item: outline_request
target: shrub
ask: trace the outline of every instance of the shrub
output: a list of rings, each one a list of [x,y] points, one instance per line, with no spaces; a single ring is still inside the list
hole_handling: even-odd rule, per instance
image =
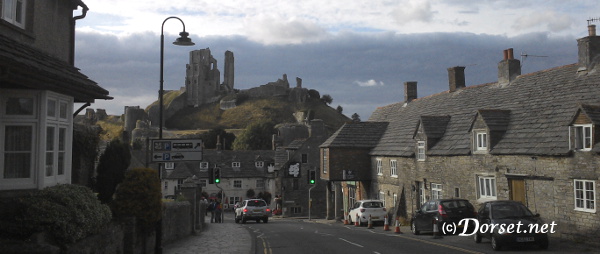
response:
[[[112,204],[113,211],[116,216],[135,216],[145,229],[149,229],[153,224],[160,220],[162,210],[161,189],[157,171],[153,169],[145,168],[137,168],[127,172],[124,179],[115,192],[115,198]]]
[[[112,197],[118,184],[122,182],[125,172],[129,166],[131,158],[128,144],[124,143],[117,139],[113,139],[107,146],[104,152],[100,157],[97,169],[98,174],[96,186],[98,193],[98,198],[104,203],[109,203],[112,201]]]
[[[37,232],[47,232],[61,243],[71,243],[84,238],[91,234],[97,233],[102,227],[110,222],[112,218],[111,212],[108,206],[101,204],[94,193],[88,188],[83,186],[66,184],[49,187],[33,193],[29,196],[23,197],[18,200],[20,213],[14,218],[21,226],[16,234],[23,236],[28,236]]]

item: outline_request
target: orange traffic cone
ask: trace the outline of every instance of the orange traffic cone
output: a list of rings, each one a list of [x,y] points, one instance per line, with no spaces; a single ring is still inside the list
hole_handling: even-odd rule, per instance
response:
[[[355,222],[355,226],[358,226],[356,227],[360,226],[360,219],[358,214],[357,212]]]
[[[345,213],[344,216],[344,225],[348,225],[349,224],[348,217],[348,213]]]
[[[388,219],[387,215],[385,215],[384,220],[384,231],[388,231],[390,230],[389,227]]]
[[[368,222],[368,229],[373,229],[373,227],[371,215],[369,215]]]
[[[399,234],[403,234],[402,233],[400,229],[399,221],[400,220],[396,219],[395,228],[395,233]]]

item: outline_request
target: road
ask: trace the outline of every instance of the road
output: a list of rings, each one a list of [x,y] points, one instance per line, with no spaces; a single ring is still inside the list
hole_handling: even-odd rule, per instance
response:
[[[431,234],[415,235],[409,232],[402,234],[394,233],[395,228],[390,227],[391,231],[384,231],[382,226],[376,226],[372,229],[339,223],[319,223],[315,221],[296,219],[284,219],[273,218],[267,223],[248,222],[242,226],[251,232],[255,253],[266,254],[327,253],[361,254],[368,253],[380,254],[389,253],[493,253],[489,241],[484,239],[482,243],[478,244],[473,242],[472,237],[453,235],[447,235],[440,239],[434,239]],[[539,249],[535,246],[506,249],[507,253],[576,253],[587,252],[580,249],[576,250],[564,244],[555,244],[551,242],[549,250],[545,251]]]

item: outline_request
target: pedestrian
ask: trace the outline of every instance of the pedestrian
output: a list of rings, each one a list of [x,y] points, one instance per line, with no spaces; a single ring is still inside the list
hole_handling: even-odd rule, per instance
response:
[[[215,220],[215,201],[213,200],[211,200],[210,204],[208,205],[207,212],[208,210],[211,214],[211,219],[210,223],[213,223]]]
[[[218,200],[215,205],[214,212],[215,210],[215,222],[218,223],[222,223],[222,213],[223,209],[222,205]]]

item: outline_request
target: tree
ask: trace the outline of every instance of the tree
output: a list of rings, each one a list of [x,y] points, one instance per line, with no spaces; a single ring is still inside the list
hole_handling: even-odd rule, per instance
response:
[[[246,193],[246,197],[249,198],[254,198],[256,194],[254,190],[252,189],[248,189]]]
[[[344,109],[340,106],[342,105],[338,105],[336,109],[338,112],[339,113],[341,114],[343,110]]]
[[[276,133],[274,125],[270,120],[264,120],[255,122],[247,126],[243,133],[238,136],[233,143],[233,150],[270,150],[272,147],[272,135]]]
[[[354,113],[351,117],[352,121],[356,122],[360,122],[361,121],[360,116],[356,113]]]
[[[136,168],[127,172],[122,183],[116,191],[115,195],[115,199],[112,206],[114,213],[118,216],[135,216],[142,227],[143,231],[147,233],[159,220],[162,212],[162,197],[160,181],[156,170],[147,168]]]
[[[333,98],[328,94],[324,94],[323,96],[322,94],[321,100],[328,104],[331,104],[333,100]]]
[[[96,189],[98,192],[98,199],[103,203],[110,203],[113,195],[118,184],[122,182],[126,171],[130,164],[131,156],[128,143],[124,143],[117,139],[115,139],[109,142],[104,152],[100,157],[97,169],[97,174]]]

